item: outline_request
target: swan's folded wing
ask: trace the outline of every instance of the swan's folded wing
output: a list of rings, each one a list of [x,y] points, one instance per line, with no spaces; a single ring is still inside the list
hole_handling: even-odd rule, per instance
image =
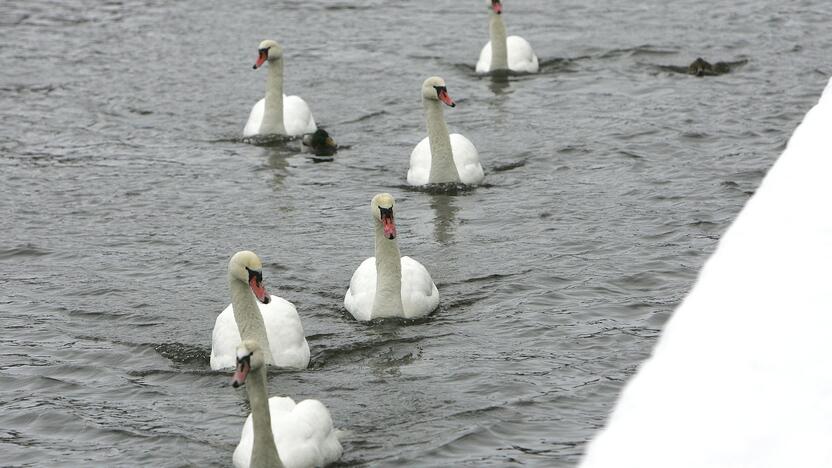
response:
[[[424,316],[435,310],[439,303],[439,293],[427,269],[419,262],[407,256],[401,257],[402,277],[402,300],[404,312],[406,318],[416,318]]]
[[[426,136],[416,146],[412,152],[410,158],[410,166],[407,175],[407,182],[411,185],[415,186],[428,184],[429,180],[431,164],[431,153],[429,144],[429,140]]]
[[[234,368],[236,365],[236,348],[241,341],[239,331],[234,317],[232,305],[230,305],[217,317],[212,335],[212,347],[210,361],[211,370],[216,370],[228,368]]]
[[[462,183],[467,184],[478,184],[482,182],[484,178],[484,172],[480,162],[478,151],[472,142],[461,134],[453,133],[450,137],[453,152],[454,164],[455,164]]]
[[[286,416],[291,413],[295,406],[295,401],[288,397],[272,397],[268,400],[271,419],[272,431],[276,441],[279,445],[280,436],[277,434],[291,432],[291,428],[287,429]],[[253,424],[252,415],[249,414],[244,424],[239,443],[236,448],[233,454],[233,465],[237,468],[247,468],[250,466],[251,454],[253,446]],[[280,458],[283,459],[283,454],[280,454]]]
[[[235,468],[247,468],[250,466],[251,454],[253,446],[253,424],[251,414],[249,414],[244,423],[239,442],[233,453],[232,461]]]
[[[302,323],[295,307],[292,303],[280,297],[272,296],[269,304],[258,304],[267,332],[270,348],[273,358],[273,364],[280,367],[304,368],[308,366],[310,355],[309,347],[304,334]]]
[[[265,103],[265,99],[264,98],[260,100],[253,106],[243,132],[243,137],[248,137],[256,135],[259,133],[259,129],[263,119]]]
[[[537,57],[528,41],[519,36],[510,36],[506,38],[508,66],[510,70],[517,72],[536,73],[539,69],[539,62]]]
[[[273,430],[277,436],[278,449],[282,461],[287,467],[318,466],[324,466],[337,460],[342,455],[342,448],[337,438],[330,414],[327,408],[319,400],[304,400],[299,403],[290,411],[281,414],[272,409]]]
[[[284,127],[288,136],[298,136],[309,133],[314,133],[317,129],[315,121],[310,108],[306,102],[301,98],[297,96],[284,96]]]
[[[375,257],[370,257],[361,263],[352,276],[349,289],[346,293],[344,303],[345,308],[358,320],[366,321],[370,320],[376,288],[376,272]]]
[[[487,73],[490,71],[491,61],[491,43],[490,41],[482,48],[476,67],[476,73]]]

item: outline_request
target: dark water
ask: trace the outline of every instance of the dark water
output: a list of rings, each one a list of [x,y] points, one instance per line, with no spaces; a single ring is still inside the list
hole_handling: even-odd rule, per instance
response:
[[[207,356],[214,319],[229,301],[224,269],[230,255],[245,247],[261,254],[269,288],[298,305],[313,353],[309,371],[271,373],[269,393],[324,400],[338,426],[346,430],[344,465],[473,466],[498,465],[569,466],[577,462],[587,440],[601,426],[625,379],[648,354],[664,321],[692,284],[696,273],[832,74],[832,7],[826,1],[646,2],[520,0],[505,2],[507,28],[531,41],[543,63],[541,74],[498,83],[474,76],[472,67],[487,36],[487,9],[481,0],[425,2],[345,1],[266,2],[69,1],[5,0],[0,4],[0,311],[0,465],[61,465],[228,466],[247,411],[243,392],[231,389],[228,374],[208,371]],[[373,251],[368,202],[379,191],[393,192],[399,204],[400,248],[428,266],[441,292],[441,309],[428,320],[409,325],[356,323],[341,307],[351,273]],[[316,163],[290,145],[255,146],[238,141],[251,105],[263,95],[265,73],[251,71],[259,40],[278,38],[286,50],[287,93],[302,95],[339,143],[351,146],[329,163]],[[450,195],[404,188],[409,153],[425,132],[418,90],[424,77],[442,75],[459,106],[446,112],[449,126],[475,141],[486,168],[487,186]],[[662,66],[685,66],[698,56],[713,61],[749,61],[729,75],[702,78],[673,73]]]

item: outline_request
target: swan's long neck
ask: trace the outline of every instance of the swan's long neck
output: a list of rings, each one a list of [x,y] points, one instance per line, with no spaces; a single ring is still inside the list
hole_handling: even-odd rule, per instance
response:
[[[506,41],[507,35],[505,25],[501,16],[492,12],[490,20],[490,28],[491,50],[492,54],[490,71],[504,70],[508,70],[507,55],[507,45]]]
[[[283,59],[280,58],[269,62],[267,69],[267,77],[264,116],[260,128],[259,133],[263,135],[272,134],[286,134],[283,119]]]
[[[430,99],[423,99],[426,113],[429,144],[431,152],[431,165],[429,177],[429,183],[437,183],[458,182],[460,181],[458,172],[453,160],[452,148],[448,129],[445,121],[441,101]]]
[[[377,278],[376,289],[371,318],[398,316],[403,316],[403,307],[401,293],[401,258],[399,249],[395,239],[387,239],[384,235],[382,224],[376,220],[375,227],[375,253]]]
[[[264,322],[258,306],[257,301],[249,286],[245,283],[233,277],[229,277],[229,282],[231,291],[232,305],[235,320],[242,340],[252,340],[256,341],[264,352],[264,356],[266,363],[272,363],[272,359]]]
[[[249,468],[282,468],[283,465],[280,460],[271,426],[271,421],[266,384],[266,365],[250,372],[246,378],[246,386],[251,410],[253,426],[253,444]]]

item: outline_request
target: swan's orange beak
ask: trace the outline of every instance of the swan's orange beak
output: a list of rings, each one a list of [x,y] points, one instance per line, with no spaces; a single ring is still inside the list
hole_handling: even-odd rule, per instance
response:
[[[437,87],[437,93],[438,97],[442,102],[451,107],[455,107],[455,103],[448,93],[446,88],[444,87]]]
[[[232,382],[232,386],[236,388],[243,385],[250,370],[250,355],[244,357],[237,360],[237,366],[233,375]]]
[[[256,297],[261,303],[266,304],[270,303],[270,298],[265,288],[262,283],[263,276],[261,270],[253,270],[246,267],[246,269],[248,272],[249,280],[249,284],[252,291]]]
[[[380,217],[382,224],[385,238],[386,237],[389,239],[395,239],[396,235],[396,228],[392,208],[383,208],[379,207],[380,211]]]
[[[262,284],[262,281],[256,276],[251,276],[249,280],[250,287],[252,291],[256,297],[261,303],[266,304],[270,302],[269,296],[265,288]]]
[[[498,0],[492,0],[492,8],[495,14],[501,14],[502,10],[502,6],[500,1]]]
[[[256,62],[253,67],[253,69],[256,69],[260,67],[267,60],[268,56],[268,49],[261,49],[257,52],[259,53],[258,58]]]

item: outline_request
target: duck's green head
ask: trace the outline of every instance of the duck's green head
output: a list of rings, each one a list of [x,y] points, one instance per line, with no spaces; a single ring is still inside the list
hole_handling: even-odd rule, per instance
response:
[[[323,129],[320,128],[313,133],[311,140],[311,146],[316,147],[337,147],[336,143],[332,137]]]

